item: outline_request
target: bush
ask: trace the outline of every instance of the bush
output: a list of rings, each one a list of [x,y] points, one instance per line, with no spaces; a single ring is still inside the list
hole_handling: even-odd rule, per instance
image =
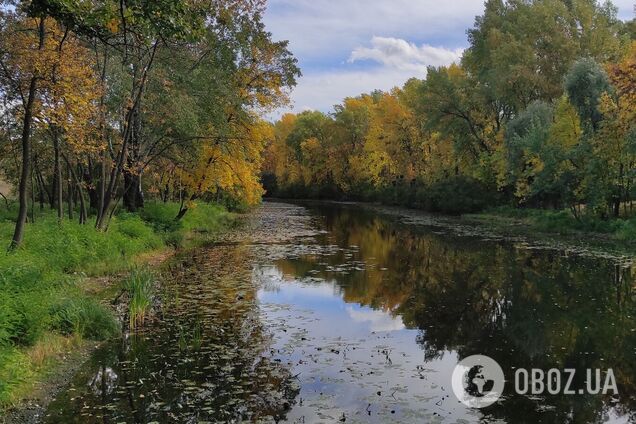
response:
[[[174,203],[170,203],[148,202],[140,212],[140,216],[144,221],[152,226],[157,232],[174,232],[182,229],[182,221],[176,221],[175,218],[177,215],[180,207]]]
[[[149,202],[140,213],[142,219],[159,233],[165,244],[177,247],[183,246],[186,238],[186,234],[190,232],[207,233],[216,233],[224,228],[228,227],[233,220],[233,215],[227,212],[225,208],[217,204],[198,203],[191,207],[186,214],[181,220],[177,221],[175,219],[179,211],[179,205],[175,203],[171,203]]]

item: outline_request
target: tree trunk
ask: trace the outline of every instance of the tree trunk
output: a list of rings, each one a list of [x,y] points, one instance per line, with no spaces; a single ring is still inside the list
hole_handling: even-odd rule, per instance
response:
[[[75,189],[74,186],[73,181],[71,177],[71,172],[70,165],[67,164],[68,184],[68,213],[69,221],[73,220],[74,198]]]
[[[167,203],[169,201],[170,193],[170,188],[169,184],[166,184],[163,193],[163,203]]]
[[[78,176],[82,178],[88,193],[89,204],[89,208],[93,210],[98,211],[100,207],[99,202],[99,194],[101,181],[96,174],[99,172],[100,167],[95,165],[90,155],[89,155],[87,160],[88,164],[86,168],[80,166],[78,170]]]
[[[15,250],[22,242],[24,235],[24,229],[26,222],[28,211],[28,182],[30,175],[30,162],[31,148],[30,143],[33,109],[36,93],[38,76],[34,75],[31,79],[29,86],[27,101],[25,107],[21,140],[22,148],[22,166],[18,190],[19,210],[14,233],[9,250]],[[44,19],[41,18],[39,32],[39,49],[42,49],[44,44]]]
[[[80,206],[80,213],[79,220],[80,224],[85,224],[87,221],[87,215],[84,197],[83,191],[81,183],[70,162],[66,155],[62,154],[62,156],[68,167],[69,175],[78,191],[79,197],[78,195]]]
[[[182,206],[179,211],[176,217],[175,216],[175,221],[179,221],[185,216],[188,211],[188,208]]]
[[[136,212],[140,208],[144,208],[144,196],[141,187],[141,175],[135,174],[124,169],[124,183],[123,204],[127,211],[132,212]]]
[[[180,205],[180,209],[176,217],[175,216],[175,221],[179,221],[180,220],[185,216],[189,209],[186,204],[185,199],[183,196]],[[195,194],[191,196],[190,195],[189,201],[194,201],[198,199],[200,197]]]
[[[38,198],[40,207],[40,211],[44,209],[45,199],[46,189],[43,181],[39,172],[36,172],[36,180],[38,187]]]
[[[98,188],[97,209],[97,222],[101,221],[102,212],[104,208],[105,191],[106,175],[106,153],[102,151],[101,158],[99,168],[100,172],[100,176]]]
[[[44,209],[44,204],[47,198],[51,202],[51,196],[50,192],[46,189],[46,183],[39,168],[38,160],[38,156],[36,154],[34,157],[34,161],[36,176],[36,180],[38,183],[39,190],[40,204],[41,209]],[[46,194],[46,199],[44,198]]]
[[[9,207],[9,202],[6,196],[2,193],[0,193],[0,198],[1,196],[4,200],[7,210],[9,210],[10,206]]]
[[[63,205],[62,174],[62,170],[60,156],[60,144],[59,133],[57,128],[53,128],[54,160],[54,190],[55,204],[57,212],[58,219],[60,222],[63,218]]]
[[[617,200],[616,198],[613,205],[613,215],[616,219],[617,218],[620,216],[620,207],[621,201],[620,196]]]
[[[150,52],[150,56],[146,65],[142,67],[143,71],[138,83],[133,85],[132,96],[132,103],[126,114],[125,123],[120,150],[111,169],[110,176],[107,189],[105,190],[104,203],[101,211],[96,222],[96,228],[104,230],[106,227],[106,220],[115,194],[119,183],[120,176],[123,171],[130,141],[133,134],[136,116],[140,109],[140,105],[147,80],[149,71],[153,64],[159,43],[158,39],[154,44]],[[110,211],[110,215],[114,212],[114,208]]]
[[[31,196],[31,223],[35,223],[35,194],[34,173],[32,168],[31,166],[30,178],[30,182],[31,188],[30,186]]]

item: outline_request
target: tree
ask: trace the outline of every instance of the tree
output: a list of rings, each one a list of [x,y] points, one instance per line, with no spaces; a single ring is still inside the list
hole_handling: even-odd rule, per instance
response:
[[[601,62],[617,59],[620,55],[623,38],[619,36],[621,25],[617,17],[617,10],[610,2],[600,5],[596,0],[541,0],[519,1],[487,0],[484,15],[476,18],[475,25],[468,33],[470,46],[462,59],[462,65],[476,80],[476,88],[484,87],[501,106],[502,110],[510,117],[524,109],[534,100],[552,101],[561,97],[563,77],[577,58],[590,57]]]
[[[459,65],[452,65],[447,68],[429,68],[427,78],[422,87],[421,112],[427,116],[427,127],[454,140],[455,146],[459,154],[467,154],[472,156],[477,161],[482,154],[492,152],[496,145],[496,135],[501,128],[500,115],[483,106],[484,100],[480,93],[475,90],[475,81]]]
[[[38,100],[42,80],[49,71],[52,56],[55,51],[47,39],[47,28],[46,19],[42,17],[35,19],[26,19],[22,16],[9,12],[5,12],[0,15],[1,20],[0,25],[3,32],[0,37],[0,61],[2,92],[18,103],[20,108],[21,134],[21,170],[18,190],[19,210],[14,233],[9,249],[13,250],[19,246],[23,239],[28,209],[28,182],[31,171],[31,139],[34,113]]]
[[[565,78],[565,89],[571,102],[577,109],[582,123],[588,127],[590,131],[595,131],[598,127],[599,122],[602,120],[602,115],[599,110],[599,105],[601,98],[610,88],[609,80],[606,73],[600,65],[596,63],[593,59],[585,58],[575,62]]]
[[[203,144],[198,162],[194,168],[179,167],[178,171],[184,187],[184,194],[180,209],[176,219],[180,220],[193,205],[194,201],[207,193],[214,194],[227,193],[237,200],[251,206],[259,202],[263,192],[260,182],[260,174],[262,154],[265,145],[273,136],[273,129],[267,122],[255,122],[252,127],[237,129],[237,136],[233,138],[214,141],[210,140]]]
[[[623,202],[627,209],[626,201],[630,199],[634,185],[636,157],[636,42],[633,42],[631,48],[620,63],[608,65],[608,71],[613,90],[602,93],[597,105],[598,113],[603,116],[595,140],[594,156],[603,162],[602,168],[605,172],[612,211],[614,216],[618,216],[620,212],[620,206]]]

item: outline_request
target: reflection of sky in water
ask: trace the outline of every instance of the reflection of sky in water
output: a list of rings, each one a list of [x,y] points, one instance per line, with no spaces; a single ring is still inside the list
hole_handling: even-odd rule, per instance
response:
[[[393,316],[389,313],[356,304],[347,304],[342,299],[335,283],[315,283],[311,284],[282,282],[275,289],[269,287],[260,291],[258,296],[261,303],[288,304],[300,309],[307,309],[320,316],[320,320],[312,331],[318,334],[325,335],[322,330],[332,333],[334,328],[338,328],[339,336],[356,336],[362,333],[404,330],[405,327],[400,316]],[[416,337],[418,331],[408,330],[406,333]]]
[[[339,289],[334,282],[320,281],[302,282],[286,277],[273,266],[257,268],[255,275],[263,284],[258,296],[264,317],[274,332],[274,357],[291,366],[293,375],[298,375],[301,385],[299,401],[288,416],[290,422],[303,419],[307,423],[342,419],[343,413],[348,422],[475,422],[483,418],[478,412],[466,409],[453,397],[450,382],[453,368],[458,361],[455,353],[447,352],[438,360],[424,362],[424,353],[416,341],[419,331],[405,328],[400,316],[352,303],[348,304],[343,300]]]

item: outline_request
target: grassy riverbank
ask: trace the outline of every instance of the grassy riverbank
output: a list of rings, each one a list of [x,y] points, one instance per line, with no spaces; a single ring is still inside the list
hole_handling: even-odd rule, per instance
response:
[[[88,340],[103,340],[117,335],[121,327],[113,312],[100,301],[100,289],[93,282],[89,291],[84,283],[95,277],[125,273],[152,254],[205,241],[229,226],[233,216],[220,206],[202,204],[191,210],[180,223],[174,221],[179,206],[175,204],[150,203],[140,214],[120,214],[115,216],[107,232],[98,232],[90,225],[82,226],[74,222],[58,222],[52,211],[37,211],[34,223],[29,223],[24,243],[18,251],[0,255],[0,409],[15,403],[30,393],[38,381],[52,369],[62,355]],[[0,211],[0,245],[9,245],[16,210],[3,208]]]
[[[503,228],[516,228],[528,233],[537,232],[561,236],[579,235],[584,238],[612,240],[622,243],[630,243],[636,239],[636,217],[624,217],[604,220],[599,218],[585,215],[578,219],[570,212],[566,210],[559,211],[536,209],[520,209],[504,207],[492,209],[482,213],[465,215],[465,218],[478,223]]]

